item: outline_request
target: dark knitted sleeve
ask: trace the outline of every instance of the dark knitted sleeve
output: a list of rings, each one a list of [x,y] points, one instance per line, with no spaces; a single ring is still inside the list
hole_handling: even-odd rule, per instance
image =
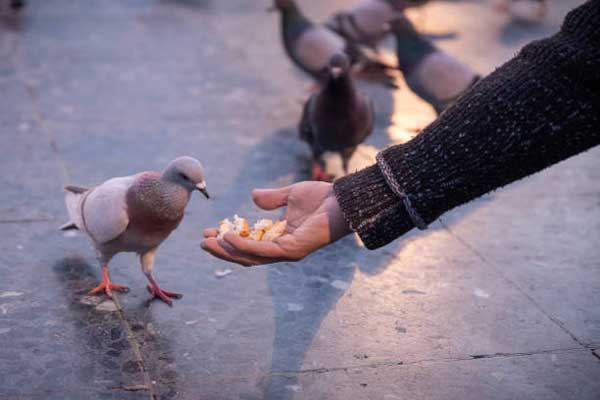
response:
[[[516,57],[476,84],[411,142],[386,149],[379,156],[388,167],[385,178],[380,167],[376,165],[337,181],[334,185],[336,197],[352,230],[356,231],[368,248],[373,249],[384,245],[413,228],[415,218],[407,213],[407,208],[396,193],[401,192],[408,198],[415,214],[429,224],[443,213],[483,194],[531,174],[594,146],[600,144],[600,0],[593,0],[573,11],[567,17],[560,32],[550,38],[529,44]],[[396,183],[396,191],[390,188],[390,179]]]

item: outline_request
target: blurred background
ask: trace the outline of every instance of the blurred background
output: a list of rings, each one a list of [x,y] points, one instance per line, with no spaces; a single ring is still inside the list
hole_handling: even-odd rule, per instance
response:
[[[279,186],[310,178],[310,151],[297,137],[297,123],[313,83],[287,59],[280,38],[279,15],[266,12],[270,0],[28,1],[16,11],[9,0],[0,0],[0,220],[0,399],[480,399],[600,399],[600,308],[600,201],[600,155],[597,148],[449,213],[425,232],[415,232],[377,251],[368,251],[351,236],[299,262],[245,269],[212,258],[199,247],[203,229],[234,213],[253,219],[280,215],[258,211],[249,198],[251,188]],[[112,301],[86,294],[101,276],[91,248],[83,236],[56,230],[67,219],[62,190],[64,184],[94,185],[110,177],[163,168],[170,159],[186,153],[204,162],[211,201],[193,197],[183,222],[158,252],[155,271],[160,282],[185,296],[171,308],[157,302],[147,308],[145,282],[134,254],[119,255],[111,264],[112,277],[132,290]],[[517,53],[525,43],[556,33],[566,13],[584,1],[548,1],[547,15],[537,22],[525,22],[499,9],[497,1],[433,1],[405,12],[417,29],[439,47],[485,76]],[[396,88],[358,80],[375,101],[376,129],[356,157],[366,166],[379,148],[409,140],[437,116],[432,107],[409,89],[400,71],[393,72]],[[319,23],[358,1],[297,1],[307,16]],[[393,37],[384,40],[378,57],[396,63]]]

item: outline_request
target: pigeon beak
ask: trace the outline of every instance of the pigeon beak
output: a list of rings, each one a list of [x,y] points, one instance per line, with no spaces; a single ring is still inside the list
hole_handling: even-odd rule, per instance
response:
[[[340,67],[333,67],[330,69],[331,75],[332,77],[336,79],[340,77],[343,71],[344,70]]]
[[[206,184],[204,181],[196,185],[197,190],[199,190],[207,199],[211,199],[210,198],[209,194],[206,188]]]

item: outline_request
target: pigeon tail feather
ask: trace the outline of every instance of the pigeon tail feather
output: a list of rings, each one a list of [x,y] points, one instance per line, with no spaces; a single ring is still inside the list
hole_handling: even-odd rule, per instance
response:
[[[89,190],[88,188],[85,188],[77,186],[72,185],[68,185],[63,188],[68,192],[69,192],[77,194],[81,194]]]
[[[84,195],[89,190],[84,188],[75,186],[66,186],[65,189],[67,192],[65,196],[65,202],[66,206],[69,216],[69,222],[60,227],[61,230],[78,229],[83,231],[83,220],[81,214],[81,201]]]
[[[79,230],[79,229],[75,223],[71,221],[69,221],[59,227],[59,230],[63,231],[74,230]]]

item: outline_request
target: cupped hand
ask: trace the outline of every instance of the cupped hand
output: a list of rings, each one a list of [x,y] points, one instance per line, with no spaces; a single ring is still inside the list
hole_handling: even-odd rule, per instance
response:
[[[266,264],[284,261],[297,261],[320,248],[336,241],[351,232],[334,195],[332,183],[306,181],[278,189],[254,190],[252,196],[255,203],[262,209],[271,210],[287,206],[283,219],[287,220],[286,234],[272,241],[256,241],[244,238],[232,233],[227,233],[222,240],[217,239],[219,229],[215,228],[206,229],[204,233],[205,238],[201,245],[204,250],[219,258],[246,266]]]

